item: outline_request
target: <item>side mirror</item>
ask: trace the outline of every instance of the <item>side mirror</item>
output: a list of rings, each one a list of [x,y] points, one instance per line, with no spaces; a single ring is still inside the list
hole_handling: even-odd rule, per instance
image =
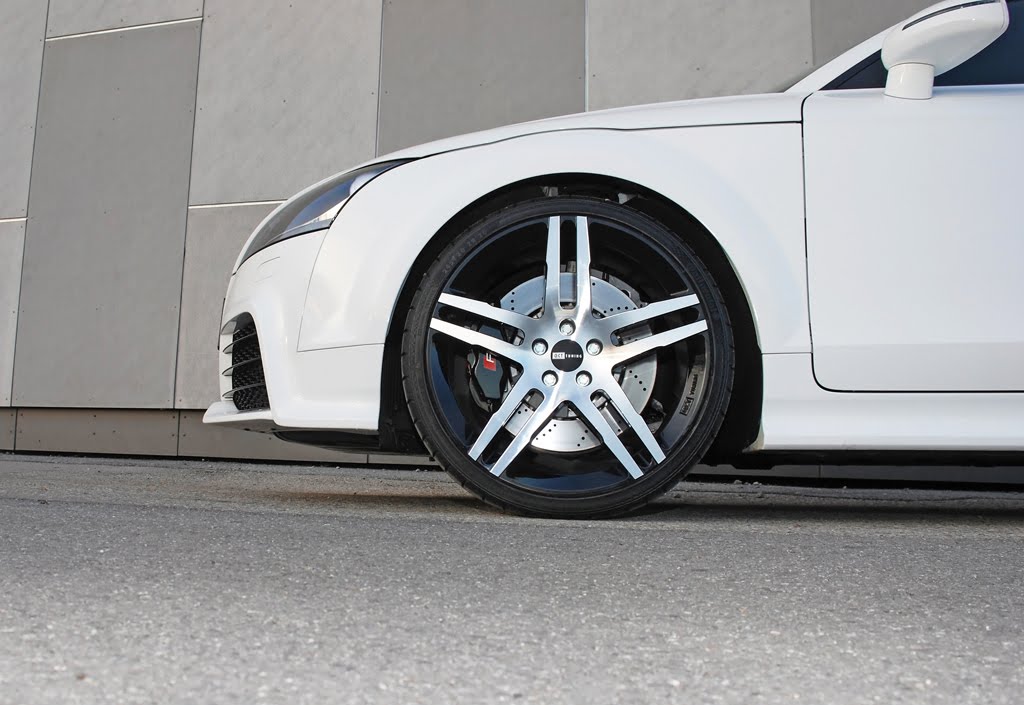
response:
[[[897,98],[925,100],[932,97],[935,76],[953,69],[974,56],[1002,35],[1009,26],[1009,15],[1006,0],[947,0],[918,13],[892,31],[885,39],[882,50],[882,62],[889,71],[885,94]]]

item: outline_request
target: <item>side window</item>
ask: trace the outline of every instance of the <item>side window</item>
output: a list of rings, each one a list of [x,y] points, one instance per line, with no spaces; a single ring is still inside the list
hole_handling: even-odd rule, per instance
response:
[[[962,86],[1024,84],[1024,0],[1009,0],[1010,24],[1004,35],[977,55],[960,66],[936,78],[935,86]],[[842,90],[872,88],[884,88],[886,81],[887,73],[881,60],[881,53],[877,52],[832,81],[822,90]]]

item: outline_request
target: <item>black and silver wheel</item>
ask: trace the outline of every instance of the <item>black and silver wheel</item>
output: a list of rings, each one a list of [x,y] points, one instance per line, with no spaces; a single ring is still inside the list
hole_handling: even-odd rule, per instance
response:
[[[409,311],[403,345],[403,379],[410,410],[425,444],[452,475],[470,490],[499,507],[536,515],[564,517],[605,516],[632,510],[672,487],[705,453],[726,414],[732,383],[734,360],[732,329],[719,287],[695,253],[663,225],[628,206],[591,198],[557,197],[526,201],[489,216],[457,236],[427,271]]]

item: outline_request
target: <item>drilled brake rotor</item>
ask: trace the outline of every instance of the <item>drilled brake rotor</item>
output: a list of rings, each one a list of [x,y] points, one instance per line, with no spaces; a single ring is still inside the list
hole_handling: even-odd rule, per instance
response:
[[[535,449],[561,453],[580,452],[602,446],[601,442],[572,410],[563,405],[530,444]],[[657,356],[652,354],[628,363],[618,376],[622,389],[635,409],[640,413],[650,400],[657,367]],[[593,309],[598,318],[638,308],[637,295],[622,281],[591,277]],[[539,276],[523,283],[507,293],[500,301],[501,308],[532,316],[540,312],[543,306],[545,284],[544,277]],[[517,435],[534,412],[527,399],[515,412],[506,427],[509,432]],[[606,403],[600,405],[602,413],[617,435],[625,430]],[[650,325],[638,326],[622,339],[623,344],[651,335]],[[571,272],[562,272],[560,278],[561,292],[573,292],[575,275]],[[572,298],[564,298],[563,303],[569,304]]]

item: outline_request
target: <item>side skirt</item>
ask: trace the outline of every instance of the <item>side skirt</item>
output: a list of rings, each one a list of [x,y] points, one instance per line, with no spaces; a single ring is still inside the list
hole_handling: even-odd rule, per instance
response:
[[[1024,393],[846,393],[826,391],[814,380],[811,354],[769,354],[763,356],[764,394],[761,434],[749,451],[805,451],[833,455],[832,451],[853,452],[864,451],[881,455],[885,452],[921,452],[931,456],[957,454],[961,460],[974,453],[987,454],[1024,453]]]

